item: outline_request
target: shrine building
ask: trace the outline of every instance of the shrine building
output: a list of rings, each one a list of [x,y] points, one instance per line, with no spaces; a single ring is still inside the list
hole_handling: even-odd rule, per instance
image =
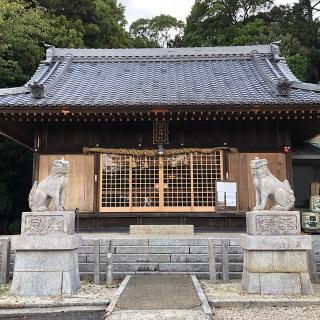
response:
[[[34,76],[22,87],[0,89],[0,130],[2,134],[32,150],[34,155],[33,180],[42,180],[48,175],[53,160],[64,157],[72,163],[65,197],[66,210],[80,210],[80,225],[82,229],[100,230],[110,227],[127,227],[131,224],[189,224],[223,230],[237,230],[245,227],[245,213],[256,205],[249,162],[256,157],[267,158],[270,171],[281,180],[288,179],[294,190],[298,188],[293,181],[320,179],[320,169],[317,177],[306,178],[301,168],[308,165],[300,156],[292,156],[305,142],[320,133],[320,86],[299,81],[288,67],[276,44],[265,45],[230,47],[147,49],[65,49],[49,47]],[[308,190],[300,190],[301,203],[306,203],[309,196]]]

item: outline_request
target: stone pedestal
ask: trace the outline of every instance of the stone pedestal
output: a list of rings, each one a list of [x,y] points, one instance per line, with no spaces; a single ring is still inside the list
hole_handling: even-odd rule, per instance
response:
[[[23,296],[58,296],[63,294],[70,295],[76,292],[80,286],[77,249],[81,246],[81,240],[80,236],[74,234],[74,228],[75,214],[72,212],[50,212],[32,213],[28,212],[22,214],[22,220],[21,235],[13,239],[12,246],[15,251],[15,260],[13,280],[10,291],[11,294]]]
[[[311,236],[300,234],[300,213],[296,211],[253,211],[247,213],[246,217],[247,221],[247,234],[240,236],[240,244],[244,251],[244,261],[242,282],[242,286],[248,293],[271,294],[284,294],[288,295],[295,294],[312,294],[313,290],[309,274],[307,258],[307,250],[311,250]]]

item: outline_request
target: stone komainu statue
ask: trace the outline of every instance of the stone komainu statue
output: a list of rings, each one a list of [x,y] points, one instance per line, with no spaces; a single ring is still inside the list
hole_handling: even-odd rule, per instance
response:
[[[64,211],[64,190],[66,185],[68,181],[68,177],[70,165],[69,161],[63,159],[59,160],[54,160],[50,175],[45,179],[39,183],[36,181],[33,186],[30,192],[29,197],[29,206],[32,212],[38,212],[49,211],[48,206],[52,202],[54,206],[54,210],[59,211]]]
[[[268,160],[256,158],[250,162],[252,173],[253,179],[253,183],[255,187],[256,191],[256,207],[252,210],[264,210],[265,208],[268,197],[270,197],[272,204],[271,210],[278,210],[285,211],[292,210],[294,206],[295,198],[294,193],[287,179],[282,182],[272,175],[270,171],[267,166]]]

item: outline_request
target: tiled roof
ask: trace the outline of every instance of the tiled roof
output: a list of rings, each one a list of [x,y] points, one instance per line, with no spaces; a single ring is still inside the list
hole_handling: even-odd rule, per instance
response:
[[[207,106],[230,105],[236,106],[257,105],[273,105],[288,104],[303,105],[320,104],[320,86],[300,82],[292,73],[283,58],[279,57],[279,50],[276,44],[265,45],[230,47],[161,49],[62,49],[51,47],[47,50],[46,60],[41,63],[35,74],[25,86],[20,88],[0,89],[0,106],[107,106]]]

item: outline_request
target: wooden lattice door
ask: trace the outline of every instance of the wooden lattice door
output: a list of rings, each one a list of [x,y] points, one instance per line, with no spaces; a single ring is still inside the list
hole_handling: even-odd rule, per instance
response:
[[[215,180],[223,180],[222,157],[222,151],[217,151],[209,154],[193,153],[175,155],[168,157],[137,156],[129,155],[103,155],[101,158],[101,185],[100,212],[139,212],[143,211],[147,212],[194,211],[213,211],[215,206]]]

